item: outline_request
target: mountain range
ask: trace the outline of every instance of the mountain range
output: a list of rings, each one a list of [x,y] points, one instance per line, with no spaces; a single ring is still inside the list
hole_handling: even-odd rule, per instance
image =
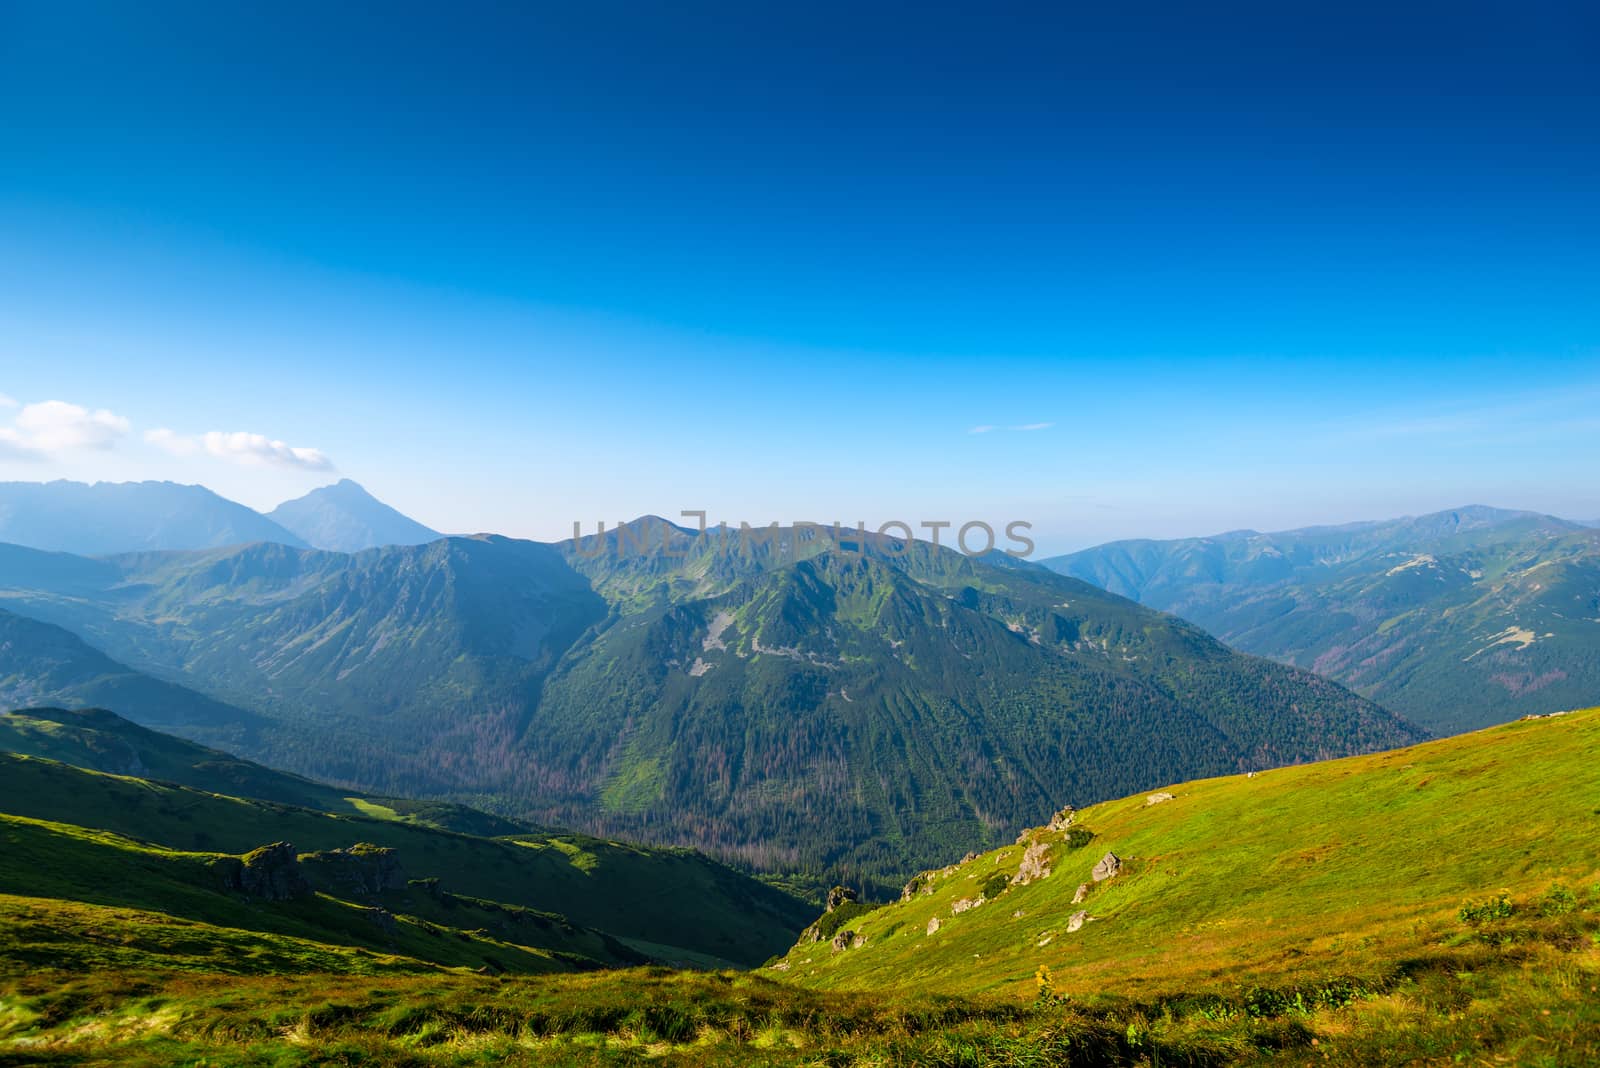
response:
[[[1316,671],[1349,687],[1431,730],[1446,733],[1592,702],[1600,691],[1600,530],[1538,513],[1472,507],[1418,517],[1266,534],[1249,531],[1174,541],[1123,541],[1044,561],[1045,566],[1194,622],[1238,649]]]
[[[274,542],[304,549],[309,544],[277,522],[200,486],[151,481],[132,483],[82,483],[60,480],[46,483],[0,482],[0,542],[84,555],[151,550],[188,549],[259,542]]]
[[[768,543],[734,544],[646,519],[610,534],[599,550],[486,536],[344,554],[269,545],[85,559],[12,547],[0,548],[0,604],[14,615],[69,632],[127,669],[215,702],[173,729],[303,774],[370,792],[467,800],[519,819],[710,849],[768,870],[830,872],[888,881],[937,856],[1005,840],[1032,812],[1190,775],[1216,774],[1399,745],[1422,736],[1414,727],[1316,675],[1235,653],[1192,626],[1040,567],[872,536],[862,543],[790,528]],[[40,675],[25,692],[31,703],[91,700]]]
[[[372,497],[359,484],[347,479],[282,504],[266,516],[200,486],[157,481],[89,484],[60,480],[47,483],[0,482],[0,542],[88,556],[144,551],[203,549],[262,542],[351,553],[385,545],[411,545],[436,540],[440,535]]]

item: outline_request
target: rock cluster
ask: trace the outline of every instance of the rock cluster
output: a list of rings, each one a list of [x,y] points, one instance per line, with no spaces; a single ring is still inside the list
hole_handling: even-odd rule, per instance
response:
[[[351,847],[309,854],[302,859],[303,868],[320,885],[342,896],[375,896],[388,891],[403,890],[408,886],[407,876],[394,849],[359,843]]]
[[[1146,807],[1160,804],[1175,799],[1175,795],[1168,792],[1159,792],[1148,796],[1146,800]]]
[[[842,886],[835,886],[828,893],[826,899],[826,911],[831,912],[844,903],[857,901],[858,896],[855,890]]]
[[[297,855],[291,843],[280,842],[258,848],[241,858],[225,857],[215,865],[225,889],[268,901],[285,901],[312,896],[314,890],[301,871]]]
[[[1057,832],[1065,830],[1074,823],[1076,816],[1076,810],[1070,805],[1061,809],[1052,817],[1047,826],[1048,831]]]
[[[1117,876],[1121,872],[1122,862],[1114,853],[1108,852],[1094,868],[1091,874],[1093,881],[1097,883]]]
[[[1011,880],[1011,885],[1023,886],[1048,877],[1051,871],[1048,861],[1049,846],[1043,842],[1035,842],[1030,844],[1024,854],[1017,873]]]

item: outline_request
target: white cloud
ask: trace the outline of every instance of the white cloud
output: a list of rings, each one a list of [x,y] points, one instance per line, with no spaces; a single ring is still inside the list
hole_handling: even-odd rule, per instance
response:
[[[198,438],[178,434],[168,428],[157,428],[146,432],[143,436],[145,441],[162,449],[176,456],[189,456],[199,451],[201,447]]]
[[[291,446],[284,442],[253,433],[212,431],[199,435],[184,435],[167,428],[156,428],[143,434],[145,441],[175,456],[186,457],[203,452],[217,458],[244,465],[274,466],[313,471],[329,471],[335,469],[331,460],[318,449]]]
[[[18,433],[10,428],[0,428],[0,459],[27,460],[40,460],[44,458],[44,454],[27,446]]]
[[[319,449],[289,446],[283,441],[269,439],[263,435],[244,432],[225,433],[213,431],[205,434],[201,440],[206,451],[212,455],[238,463],[289,467],[315,471],[333,470],[333,463]]]
[[[0,452],[11,457],[42,459],[73,450],[107,450],[132,430],[127,419],[105,409],[92,411],[77,405],[53,400],[21,406],[11,428],[0,428]],[[15,402],[0,407],[15,407]]]
[[[1052,422],[1040,422],[1009,427],[1010,430],[1026,432],[1037,431],[1052,428],[1055,424]]]

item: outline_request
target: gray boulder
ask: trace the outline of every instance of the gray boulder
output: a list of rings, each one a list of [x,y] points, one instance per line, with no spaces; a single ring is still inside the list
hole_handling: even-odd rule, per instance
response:
[[[1113,852],[1108,852],[1094,868],[1091,874],[1093,881],[1097,883],[1115,877],[1121,872],[1122,862]]]

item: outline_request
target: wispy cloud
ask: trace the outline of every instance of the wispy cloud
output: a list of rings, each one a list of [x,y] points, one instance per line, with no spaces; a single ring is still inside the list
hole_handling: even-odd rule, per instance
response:
[[[187,457],[203,452],[211,456],[243,465],[273,466],[312,471],[332,471],[335,466],[322,451],[316,448],[291,446],[284,442],[257,433],[212,431],[199,435],[183,435],[167,428],[157,428],[145,433],[144,440],[176,456]]]
[[[18,401],[6,394],[0,392],[0,408],[15,408],[20,406]]]
[[[202,446],[199,438],[179,434],[168,428],[157,428],[145,432],[143,436],[145,441],[175,456],[189,456],[199,452]]]
[[[968,434],[985,434],[998,431],[1021,432],[1029,432],[1045,430],[1054,426],[1054,422],[1038,422],[1026,424],[1006,426],[987,424],[978,425],[969,429]]]
[[[0,453],[10,458],[42,460],[72,451],[110,449],[131,431],[131,425],[127,419],[105,409],[95,410],[57,400],[21,405],[5,396],[0,407],[20,409],[9,427],[0,427]]]

